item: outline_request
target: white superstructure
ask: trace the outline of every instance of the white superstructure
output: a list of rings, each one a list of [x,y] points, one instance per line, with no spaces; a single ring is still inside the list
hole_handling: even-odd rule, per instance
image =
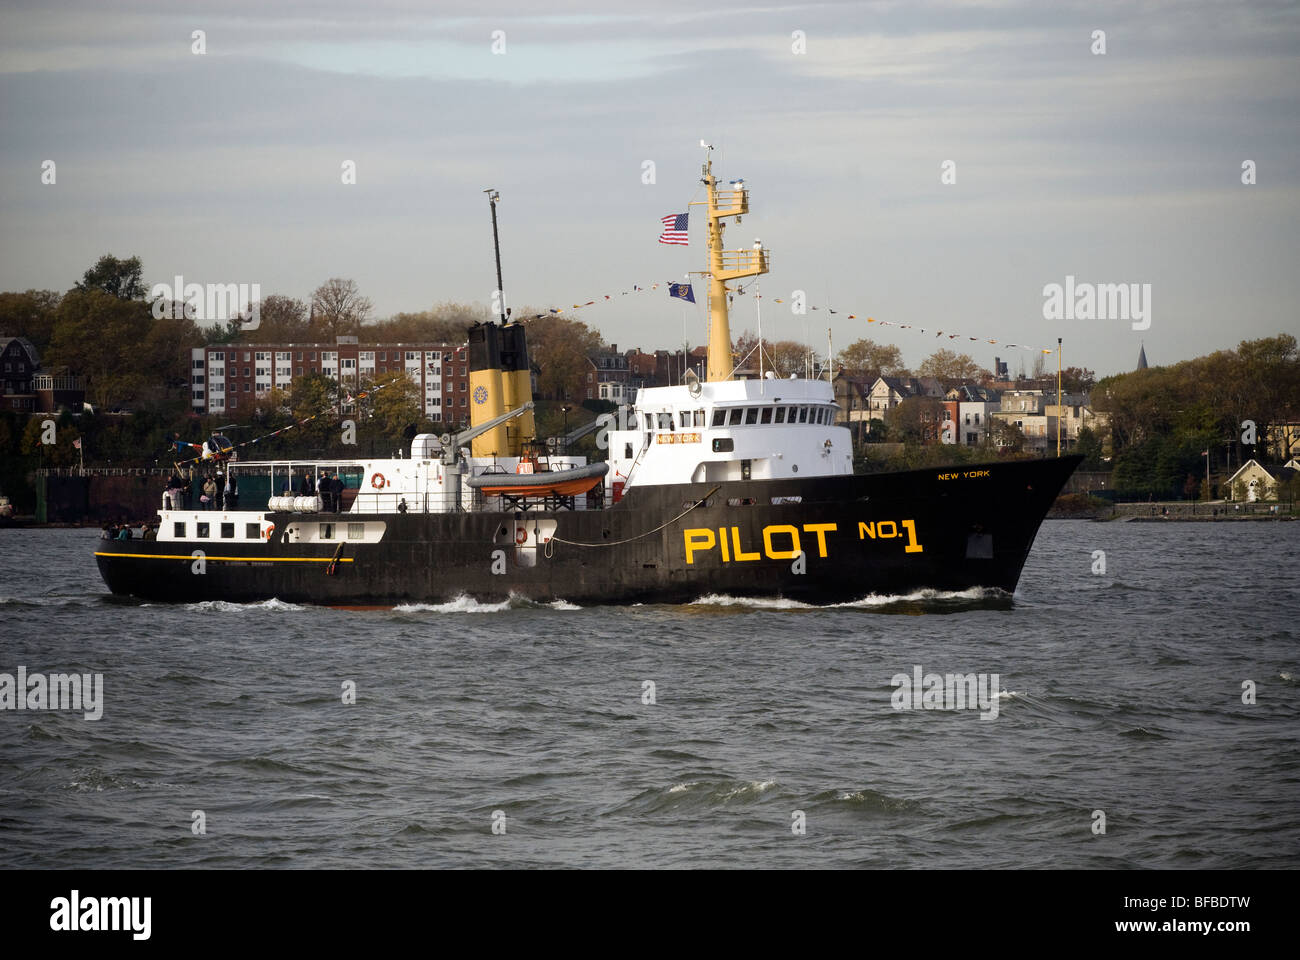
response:
[[[622,409],[608,435],[609,467],[606,483],[612,496],[631,486],[738,480],[828,476],[853,473],[850,430],[834,425],[837,408],[831,384],[824,380],[766,378],[692,383],[688,385],[641,389],[634,407]]]

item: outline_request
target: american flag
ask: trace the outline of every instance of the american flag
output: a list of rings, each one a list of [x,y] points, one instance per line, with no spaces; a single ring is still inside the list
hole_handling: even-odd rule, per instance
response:
[[[659,238],[660,243],[669,244],[688,245],[688,213],[669,215],[662,218],[663,230]]]

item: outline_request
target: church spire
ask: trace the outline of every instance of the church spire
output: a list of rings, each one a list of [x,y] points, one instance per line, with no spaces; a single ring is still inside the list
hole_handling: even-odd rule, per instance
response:
[[[1140,349],[1136,370],[1143,370],[1148,369],[1148,363],[1143,344]]]

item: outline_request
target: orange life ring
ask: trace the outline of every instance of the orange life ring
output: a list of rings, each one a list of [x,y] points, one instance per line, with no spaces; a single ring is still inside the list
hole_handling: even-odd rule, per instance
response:
[[[371,479],[372,487],[376,489],[382,489],[388,484],[383,474],[379,473],[373,474]]]
[[[275,530],[275,525],[270,523],[263,533],[265,539],[269,542],[270,539]]]
[[[516,537],[515,540],[516,544],[521,546],[527,542],[528,534],[526,527],[517,527]]]

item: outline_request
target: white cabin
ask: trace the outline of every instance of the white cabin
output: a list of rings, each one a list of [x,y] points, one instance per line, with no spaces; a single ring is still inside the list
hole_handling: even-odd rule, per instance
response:
[[[641,389],[634,407],[621,409],[618,428],[609,432],[609,470],[605,484],[615,500],[630,486],[841,475],[853,473],[851,438],[848,428],[833,425],[838,410],[831,383],[821,380],[769,378],[696,383],[688,385]]]

